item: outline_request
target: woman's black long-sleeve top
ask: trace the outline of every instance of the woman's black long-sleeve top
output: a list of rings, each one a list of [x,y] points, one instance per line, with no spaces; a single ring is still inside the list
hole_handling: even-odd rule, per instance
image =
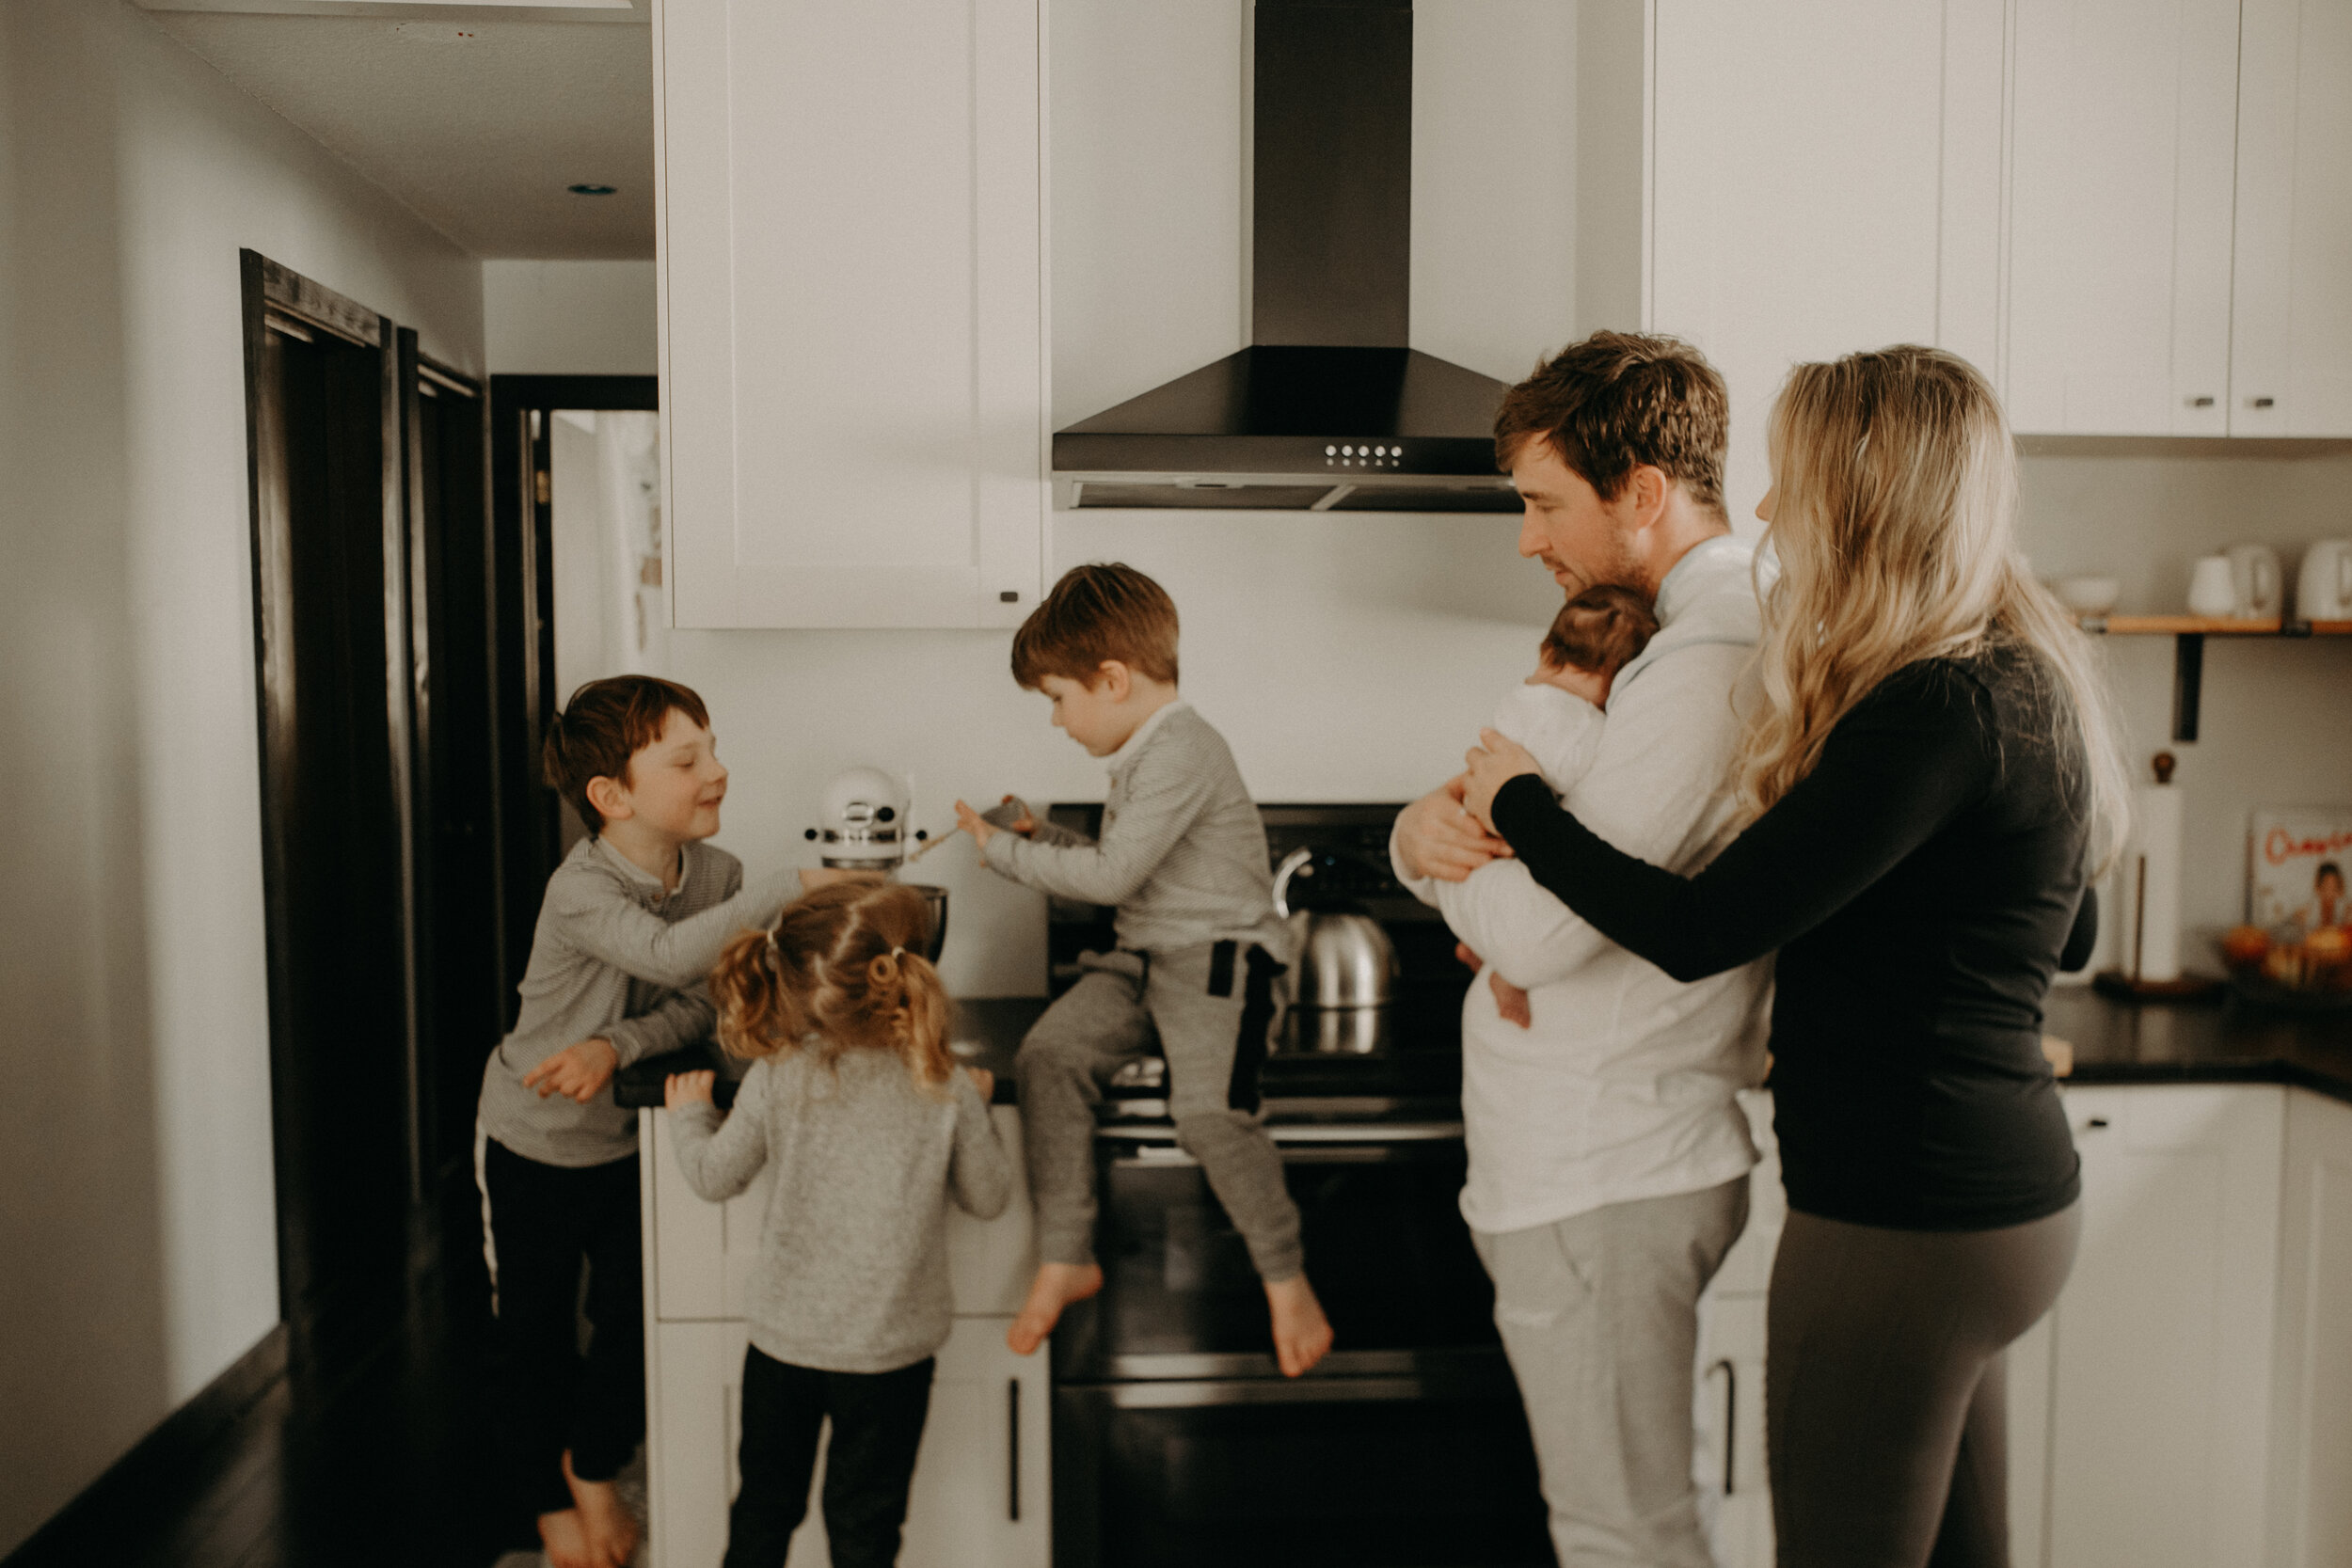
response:
[[[1899,671],[1847,713],[1825,740],[1817,767],[1698,875],[1686,879],[1617,851],[1560,808],[1537,776],[1512,778],[1494,798],[1493,821],[1535,879],[1601,932],[1680,979],[1696,979],[1778,951],[1772,1037],[1776,1127],[1789,1204],[1804,1212],[1856,1223],[1913,1229],[1974,1230],[2024,1223],[2065,1209],[2079,1194],[2078,1162],[2040,1040],[2045,991],[2084,906],[2088,791],[2073,725],[2053,722],[2064,691],[2029,650],[1994,645],[1969,657],[1928,660]]]

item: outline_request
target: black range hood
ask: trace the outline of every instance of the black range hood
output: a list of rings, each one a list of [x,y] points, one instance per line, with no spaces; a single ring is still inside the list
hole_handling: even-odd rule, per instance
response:
[[[1412,14],[1408,0],[1258,0],[1255,11],[1252,342],[1249,347],[1055,434],[1052,450],[1057,505],[1068,507],[1450,512],[1517,512],[1518,497],[1494,467],[1491,425],[1506,384],[1407,347],[1410,219]]]

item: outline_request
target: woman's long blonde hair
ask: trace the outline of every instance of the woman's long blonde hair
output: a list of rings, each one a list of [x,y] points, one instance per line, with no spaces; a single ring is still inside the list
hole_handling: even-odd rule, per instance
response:
[[[2017,466],[2010,435],[1994,392],[1968,362],[1938,349],[1903,345],[1794,368],[1774,406],[1770,431],[1775,501],[1769,532],[1782,569],[1765,596],[1765,632],[1756,658],[1766,701],[1747,729],[1737,774],[1741,803],[1752,817],[1767,810],[1816,767],[1828,734],[1851,708],[1898,670],[1925,659],[1970,654],[1994,641],[2029,649],[2052,689],[2041,694],[2053,745],[2077,768],[2089,809],[2088,863],[2100,870],[2120,851],[2127,829],[2129,789],[2110,705],[2089,640],[2030,573],[2016,545]]]
[[[930,936],[930,914],[920,895],[900,884],[850,881],[820,888],[786,907],[771,927],[741,931],[727,943],[710,978],[722,1047],[733,1055],[754,1057],[805,1052],[828,1066],[850,1049],[897,1053],[917,1083],[932,1089],[946,1084],[955,1066],[947,1048],[948,1002],[941,978],[922,954]]]

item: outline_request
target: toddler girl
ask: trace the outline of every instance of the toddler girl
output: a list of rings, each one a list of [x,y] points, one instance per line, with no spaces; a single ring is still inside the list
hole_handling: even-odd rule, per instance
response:
[[[806,1508],[821,1420],[834,1422],[821,1504],[834,1568],[894,1563],[927,1408],[935,1351],[949,1336],[951,1308],[945,1232],[947,1201],[983,1219],[1001,1213],[1009,1197],[1012,1169],[986,1109],[992,1075],[955,1068],[947,1050],[948,1002],[936,972],[921,955],[930,922],[921,896],[903,885],[860,881],[823,887],[785,909],[771,927],[740,932],[726,947],[710,980],[723,1048],[754,1062],[724,1121],[711,1101],[711,1072],[673,1075],[665,1086],[680,1165],[690,1186],[711,1202],[742,1193],[764,1165],[774,1171],[747,1304],[750,1333],[742,1388],[739,1491],[732,1509],[725,1568],[780,1568]]]

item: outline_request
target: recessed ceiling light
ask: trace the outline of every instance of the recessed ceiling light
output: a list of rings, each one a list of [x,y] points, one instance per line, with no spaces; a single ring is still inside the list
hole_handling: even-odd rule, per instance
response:
[[[601,197],[616,194],[617,188],[609,184],[594,183],[575,183],[566,187],[570,193],[584,196]]]

